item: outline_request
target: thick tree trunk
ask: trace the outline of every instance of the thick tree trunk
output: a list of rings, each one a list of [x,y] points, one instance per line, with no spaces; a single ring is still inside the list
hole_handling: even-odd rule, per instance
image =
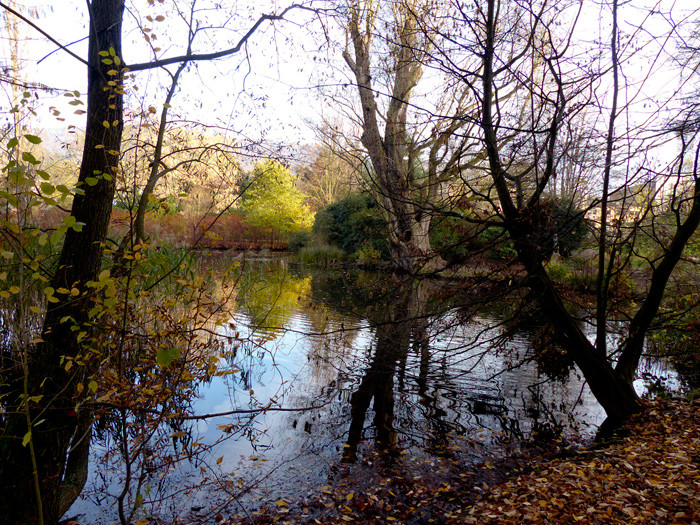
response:
[[[0,444],[0,477],[4,484],[0,497],[0,507],[10,521],[29,522],[37,519],[38,502],[33,484],[34,473],[28,447],[21,445],[22,438],[30,430],[40,485],[40,497],[46,522],[55,523],[80,492],[85,479],[91,420],[90,415],[75,413],[80,400],[75,387],[91,374],[91,363],[99,362],[103,356],[88,356],[77,340],[78,331],[88,330],[89,312],[93,305],[87,281],[96,280],[100,270],[114,192],[122,129],[122,96],[121,75],[107,72],[119,69],[121,53],[121,26],[124,0],[94,0],[89,4],[90,20],[87,119],[84,151],[79,176],[79,187],[84,193],[75,194],[71,215],[83,226],[81,231],[69,229],[59,259],[58,269],[51,282],[52,288],[77,288],[79,295],[57,295],[59,302],[49,304],[40,343],[29,356],[28,388],[30,396],[42,396],[40,401],[31,407],[32,427],[28,430],[19,394],[14,401],[17,413],[9,417],[7,428]],[[82,354],[83,365],[77,364],[66,371],[67,358],[74,358]],[[87,183],[88,178],[98,179],[94,186]]]
[[[416,219],[414,213],[408,213],[405,209],[403,213],[413,217],[403,230],[399,230],[399,226],[396,221],[389,217],[391,231],[388,240],[391,249],[392,261],[396,267],[408,272],[440,270],[446,266],[445,262],[435,253],[430,244],[429,234],[431,218],[427,213]]]
[[[426,44],[418,41],[416,23],[412,14],[406,13],[397,34],[398,41],[402,44],[393,50],[392,91],[385,117],[381,116],[374,93],[371,60],[371,44],[375,12],[372,7],[354,4],[351,8],[348,30],[352,43],[353,54],[347,51],[342,55],[356,78],[362,111],[362,129],[361,142],[368,154],[374,170],[371,181],[377,202],[382,206],[390,228],[389,241],[394,265],[405,271],[412,272],[423,269],[428,261],[435,263],[438,259],[431,249],[428,234],[432,215],[423,209],[434,205],[437,182],[417,182],[416,167],[410,162],[414,152],[410,149],[412,141],[407,130],[407,112],[412,91],[422,76],[422,65],[415,57]],[[384,121],[383,135],[379,122]]]
[[[504,223],[515,246],[519,259],[526,271],[531,289],[541,309],[551,324],[560,343],[582,372],[592,392],[611,420],[620,421],[641,408],[641,402],[633,387],[632,377],[619,374],[613,368],[606,355],[600,352],[588,341],[567,309],[541,263],[544,259],[536,229],[537,225],[528,218],[534,215],[531,207],[536,207],[547,177],[538,186],[526,206],[515,204],[507,181],[508,175],[501,160],[497,130],[493,115],[495,91],[495,53],[497,26],[495,0],[489,0],[486,7],[482,81],[483,95],[481,121],[491,177],[495,186],[504,219]],[[547,151],[547,165],[552,166],[553,145],[557,137],[558,121],[564,109],[564,102],[559,101],[551,125],[547,131],[550,147]]]

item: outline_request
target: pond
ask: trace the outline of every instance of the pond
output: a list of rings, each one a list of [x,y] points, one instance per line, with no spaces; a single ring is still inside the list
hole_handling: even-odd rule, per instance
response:
[[[143,464],[159,464],[143,477],[138,496],[133,487],[127,499],[138,508],[136,517],[158,516],[167,521],[192,519],[198,513],[249,516],[261,503],[310,493],[344,475],[369,482],[386,463],[410,476],[437,475],[441,469],[463,468],[498,457],[520,442],[538,436],[560,437],[575,442],[590,438],[605,416],[577,372],[565,364],[554,372],[556,381],[544,374],[533,350],[543,339],[535,316],[516,326],[509,317],[522,300],[485,287],[467,290],[457,282],[444,280],[406,280],[387,273],[342,269],[314,270],[281,260],[260,260],[247,264],[238,285],[236,313],[220,335],[232,340],[218,365],[228,373],[200,385],[191,413],[208,417],[187,419],[168,444],[169,453],[182,461],[157,461],[158,450],[147,451],[155,456]],[[88,487],[66,516],[82,515],[80,522],[111,523],[118,520],[114,502],[123,485],[124,468],[110,452],[116,443],[106,435],[95,442]],[[678,375],[660,363],[646,363],[646,380],[637,382],[641,392],[649,381],[665,381],[670,389],[679,387]],[[594,327],[583,328],[593,335]]]

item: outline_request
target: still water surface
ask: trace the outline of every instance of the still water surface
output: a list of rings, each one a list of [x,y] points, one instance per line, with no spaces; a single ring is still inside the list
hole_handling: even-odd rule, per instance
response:
[[[310,270],[280,261],[250,263],[239,286],[236,312],[224,335],[234,338],[235,356],[222,357],[220,365],[232,372],[202,385],[192,407],[195,414],[211,414],[271,407],[258,414],[238,413],[189,422],[187,439],[172,442],[179,453],[196,443],[213,446],[210,454],[155,471],[143,489],[142,515],[189,519],[200,507],[245,515],[264,502],[307,493],[342,475],[371,478],[385,463],[410,475],[434,474],[444,465],[470,465],[504,454],[509,442],[532,438],[535,432],[560,432],[569,440],[589,439],[605,416],[574,369],[553,382],[539,371],[531,350],[538,333],[536,323],[526,328],[505,321],[517,299],[479,305],[487,290],[464,294],[457,283],[445,281],[403,281],[388,274],[343,270]],[[116,520],[114,503],[124,471],[116,461],[94,461],[89,486],[68,515],[83,514],[85,522],[110,523]],[[662,377],[673,387],[678,380],[672,371],[648,364],[651,375]],[[106,438],[94,446],[96,458],[114,445]],[[380,462],[374,454],[382,450]]]

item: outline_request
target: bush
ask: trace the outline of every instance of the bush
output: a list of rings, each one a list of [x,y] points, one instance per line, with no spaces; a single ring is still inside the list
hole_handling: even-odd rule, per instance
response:
[[[550,205],[555,229],[552,235],[553,250],[565,258],[571,255],[572,252],[581,246],[589,230],[588,225],[584,217],[584,213],[580,210],[574,207],[570,200],[562,199],[548,201],[542,205]]]
[[[389,246],[386,240],[387,225],[371,195],[355,193],[327,207],[317,213],[312,231],[316,237],[327,243],[334,245],[348,253],[354,253],[368,243],[383,259],[389,256]]]
[[[429,234],[431,247],[444,259],[451,262],[460,262],[466,260],[469,254],[470,250],[474,248],[474,242],[477,236],[477,227],[460,218],[454,217],[439,217],[432,220]]]
[[[295,233],[290,236],[288,240],[289,248],[293,253],[298,253],[301,249],[310,245],[312,240],[312,237],[310,233],[304,231],[300,231]]]
[[[517,253],[511,240],[507,232],[502,227],[492,226],[481,232],[478,237],[480,243],[486,248],[488,257],[492,259],[507,259],[515,257]]]
[[[353,257],[358,263],[363,264],[368,264],[376,262],[381,260],[381,255],[379,251],[369,242],[365,242],[353,255]]]

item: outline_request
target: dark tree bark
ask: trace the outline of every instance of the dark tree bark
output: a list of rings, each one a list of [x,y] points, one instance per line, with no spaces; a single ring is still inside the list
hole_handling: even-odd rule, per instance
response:
[[[31,430],[44,517],[47,523],[56,523],[80,492],[86,480],[91,421],[90,414],[76,413],[76,385],[90,375],[91,363],[99,362],[101,356],[83,356],[86,366],[75,366],[66,372],[64,357],[75,358],[83,352],[77,338],[79,330],[88,330],[88,312],[92,308],[91,291],[85,286],[88,281],[97,279],[100,269],[114,193],[123,124],[121,75],[107,72],[120,69],[114,57],[121,57],[121,28],[124,0],[94,0],[89,3],[90,15],[87,120],[83,157],[78,180],[81,192],[75,195],[71,215],[83,226],[81,231],[68,229],[59,259],[58,269],[50,283],[53,288],[78,288],[79,296],[57,295],[58,303],[49,303],[42,334],[43,342],[37,345],[29,359],[27,383],[30,396],[42,396],[40,401],[30,409],[35,426],[28,430],[19,395],[16,400],[17,413],[10,417],[0,445],[0,477],[4,484],[0,497],[0,509],[20,523],[36,520],[39,504],[32,482],[34,478],[29,448],[21,445],[22,437]],[[85,183],[89,176],[99,181],[93,185]],[[108,51],[108,56],[100,56],[100,51]],[[45,420],[37,425],[38,418]]]
[[[497,24],[495,14],[497,0],[489,0],[485,17],[485,33],[483,42],[484,64],[482,79],[483,92],[482,113],[482,126],[491,175],[497,191],[504,218],[504,223],[514,244],[518,257],[528,275],[528,283],[538,304],[553,326],[556,336],[582,372],[596,398],[601,404],[610,418],[619,420],[640,409],[640,401],[631,382],[623,379],[615,371],[606,356],[597,351],[584,335],[567,309],[542,264],[543,258],[538,241],[537,224],[530,218],[535,214],[533,209],[537,204],[537,191],[526,206],[519,206],[514,202],[506,180],[506,171],[501,161],[498,143],[497,128],[493,121],[492,110],[494,103],[494,64]],[[549,132],[550,145],[556,140],[558,130],[557,121],[565,109],[562,101],[556,109]],[[543,177],[544,182],[549,178],[546,172]],[[542,183],[538,188],[539,192],[545,187]],[[546,162],[547,167],[553,163]]]
[[[544,167],[543,172],[526,204],[524,200],[514,200],[508,182],[511,178],[502,159],[501,145],[507,142],[499,133],[506,136],[514,130],[505,126],[501,129],[500,114],[494,118],[493,112],[499,110],[496,98],[498,75],[508,70],[502,58],[497,56],[497,36],[500,20],[495,16],[501,4],[498,0],[489,0],[481,17],[483,33],[478,37],[483,54],[483,69],[481,73],[481,123],[484,145],[488,157],[489,173],[497,192],[504,225],[514,243],[518,258],[527,273],[527,282],[540,308],[551,324],[560,343],[582,372],[593,394],[605,410],[611,422],[619,422],[643,407],[633,385],[636,371],[643,352],[645,338],[659,308],[672,271],[680,260],[685,246],[700,224],[700,181],[698,174],[698,150],[695,155],[694,175],[694,190],[689,197],[690,209],[682,218],[680,210],[676,211],[676,230],[659,263],[652,268],[650,285],[638,311],[632,318],[627,333],[614,356],[605,350],[606,314],[609,308],[608,288],[614,271],[611,255],[606,264],[605,257],[609,250],[605,225],[601,226],[599,272],[597,284],[597,335],[595,345],[586,338],[548,275],[543,263],[546,258],[541,245],[536,218],[542,193],[553,176],[555,143],[558,139],[560,125],[566,112],[567,99],[559,71],[554,65],[562,57],[553,50],[550,57],[545,56],[541,59],[548,64],[556,87],[556,97],[548,97],[546,103],[551,107],[548,125],[521,132],[546,137],[546,147],[540,148],[535,162]],[[613,150],[616,146],[614,136],[614,115],[618,110],[614,102],[608,128],[602,203],[606,204]],[[617,78],[617,26],[614,22],[612,43],[613,73]],[[616,21],[617,2],[613,3],[613,15]],[[525,43],[525,49],[533,47],[533,40]],[[536,25],[529,29],[533,36],[538,29]],[[603,223],[606,219],[606,211],[603,205]]]

